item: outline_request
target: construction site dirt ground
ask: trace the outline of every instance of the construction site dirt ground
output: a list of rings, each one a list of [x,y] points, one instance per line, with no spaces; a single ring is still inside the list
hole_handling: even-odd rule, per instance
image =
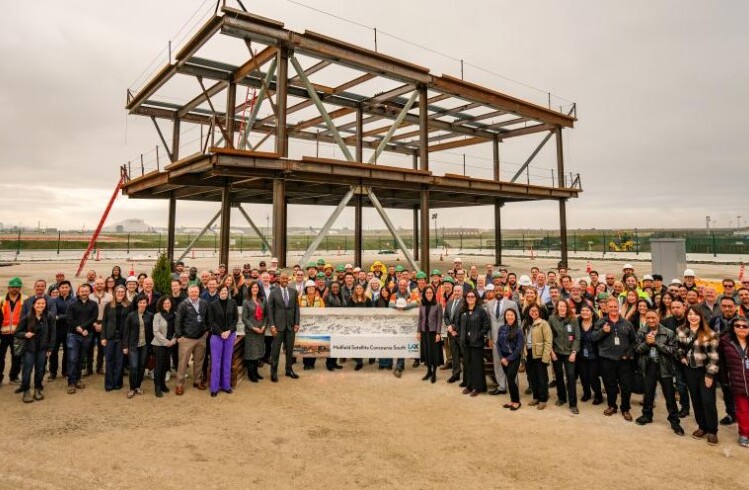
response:
[[[458,387],[447,383],[442,370],[436,384],[420,381],[425,369],[408,366],[401,380],[368,364],[357,373],[349,361],[344,370],[330,373],[318,364],[316,371],[300,371],[301,380],[281,377],[279,384],[241,382],[232,395],[220,394],[216,399],[189,387],[181,398],[170,393],[160,400],[154,397],[151,381],[144,381],[145,394],[128,401],[124,392],[104,392],[102,375],[86,377],[87,387],[72,396],[65,393],[65,382],[59,379],[46,385],[44,401],[24,404],[7,383],[0,388],[0,409],[3,413],[0,452],[5,455],[0,480],[0,488],[149,488],[172,489],[199,488],[535,488],[628,488],[633,489],[746,488],[749,451],[736,445],[736,426],[720,429],[720,445],[711,447],[703,440],[675,436],[668,428],[661,397],[657,402],[654,424],[642,427],[627,422],[619,415],[605,418],[600,407],[581,402],[578,417],[552,403],[544,412],[526,406],[530,396],[522,396],[523,406],[517,413],[502,408],[508,396],[462,396]],[[691,416],[683,421],[688,434],[697,428]],[[639,415],[638,395],[634,397],[633,414]]]
[[[643,427],[624,421],[620,415],[605,418],[602,407],[580,402],[581,415],[573,416],[566,407],[555,407],[553,389],[548,409],[540,411],[526,406],[531,397],[522,395],[523,408],[514,413],[502,408],[508,396],[464,397],[456,385],[446,384],[446,371],[440,371],[437,383],[422,382],[424,368],[413,369],[409,360],[402,379],[368,364],[357,373],[349,361],[343,370],[329,373],[319,361],[316,371],[298,371],[302,379],[280,378],[280,383],[242,381],[232,395],[220,394],[216,399],[189,386],[184,396],[154,397],[152,381],[144,381],[145,395],[128,400],[123,392],[104,392],[102,375],[86,377],[87,388],[69,396],[62,379],[46,384],[44,401],[24,405],[7,382],[0,387],[0,454],[6,455],[0,477],[0,488],[156,488],[173,489],[196,488],[487,488],[746,488],[749,452],[737,445],[736,425],[719,429],[720,444],[714,448],[688,435],[697,428],[692,416],[682,420],[688,436],[679,438],[669,430],[662,398],[658,394],[654,424]],[[10,276],[20,275],[28,285],[36,277],[51,279],[58,269],[72,276],[78,263],[43,262],[0,268],[0,292]],[[697,265],[697,274],[708,278],[735,277],[737,267]],[[510,268],[521,272],[536,264],[543,269],[553,267],[553,260],[507,259]],[[127,270],[125,261],[89,262],[100,273],[108,272],[116,262]],[[601,272],[622,270],[619,262],[594,264]],[[200,268],[215,267],[215,259],[190,261]],[[633,397],[633,416],[640,416],[639,395]],[[150,272],[151,262],[140,262],[135,270]],[[585,262],[571,264],[571,269],[584,272]],[[635,263],[636,268],[648,271],[649,263]],[[449,262],[435,262],[434,267],[446,268]],[[725,414],[719,392],[719,416]]]

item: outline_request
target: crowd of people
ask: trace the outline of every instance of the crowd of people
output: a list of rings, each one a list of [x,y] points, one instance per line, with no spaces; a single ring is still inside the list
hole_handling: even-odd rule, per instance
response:
[[[550,387],[556,390],[555,406],[567,406],[572,414],[579,414],[578,401],[601,405],[607,417],[619,412],[625,421],[646,425],[652,423],[658,385],[673,433],[684,436],[681,420],[693,414],[698,428],[691,436],[715,446],[719,426],[738,425],[739,445],[749,448],[749,280],[723,279],[721,295],[713,286],[699,286],[692,269],[665,285],[659,274],[637,276],[631,263],[624,266],[622,274],[590,272],[583,278],[573,279],[564,267],[544,272],[535,267],[523,275],[490,265],[465,267],[458,257],[450,270],[424,272],[376,262],[368,269],[319,261],[281,271],[276,259],[229,270],[223,264],[213,271],[199,271],[180,262],[175,265],[169,292],[159,293],[147,273],[124,275],[117,265],[106,278],[92,269],[76,287],[59,272],[51,285],[39,278],[26,298],[20,278],[12,277],[0,302],[0,385],[5,381],[6,357],[10,356],[9,380],[25,403],[44,400],[44,383],[65,378],[69,395],[85,388],[84,378],[102,374],[105,391],[122,390],[126,375],[128,379],[127,399],[143,393],[144,378],[152,379],[155,397],[171,392],[168,383],[176,375],[175,395],[184,395],[189,376],[194,390],[209,390],[212,397],[232,393],[232,366],[239,325],[243,333],[243,360],[250,383],[265,379],[260,370],[267,365],[271,382],[277,383],[282,348],[285,377],[297,379],[293,344],[305,308],[365,307],[419,310],[417,332],[421,353],[411,366],[427,368],[422,380],[436,383],[439,370],[448,372],[448,383],[458,383],[464,395],[510,395],[503,408],[517,412],[522,406],[519,378],[522,372],[527,379],[527,405],[543,411],[548,404]],[[406,358],[365,360],[400,378],[406,366]],[[631,393],[643,394],[641,416],[633,419]],[[325,366],[330,372],[342,369],[346,359],[326,358]],[[717,391],[720,386],[725,414],[719,421]],[[303,358],[303,370],[316,369],[316,358]],[[356,371],[364,369],[365,359],[352,359]],[[488,390],[487,373],[497,387]]]

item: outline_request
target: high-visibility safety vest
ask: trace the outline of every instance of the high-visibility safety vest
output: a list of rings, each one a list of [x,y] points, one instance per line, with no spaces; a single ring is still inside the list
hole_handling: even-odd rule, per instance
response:
[[[2,310],[3,317],[2,326],[0,329],[0,333],[4,335],[9,334],[15,334],[17,328],[20,321],[21,313],[23,302],[26,298],[21,295],[20,294],[15,304],[15,308],[11,311],[11,303],[7,295],[1,301],[0,306],[0,310]]]

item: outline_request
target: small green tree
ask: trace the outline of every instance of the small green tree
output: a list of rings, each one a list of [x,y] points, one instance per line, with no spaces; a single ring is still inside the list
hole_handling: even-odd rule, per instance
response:
[[[162,253],[153,268],[151,276],[154,282],[154,289],[163,295],[171,294],[171,287],[172,273],[170,263],[166,254]]]

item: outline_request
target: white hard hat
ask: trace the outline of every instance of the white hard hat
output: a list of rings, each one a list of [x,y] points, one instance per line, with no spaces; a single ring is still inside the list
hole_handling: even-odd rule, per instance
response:
[[[457,263],[458,262],[462,263],[462,259],[459,257],[455,257],[453,261],[453,263]]]
[[[305,289],[309,287],[316,287],[316,286],[315,282],[311,280],[307,280],[305,283]]]
[[[652,281],[654,280],[652,275],[649,275],[647,274],[643,276],[643,281]]]
[[[682,282],[678,279],[674,279],[671,281],[671,285],[682,285]]]
[[[495,288],[493,284],[491,283],[487,284],[484,289],[486,290],[484,291],[494,291]]]
[[[351,269],[353,268],[352,264],[345,264],[345,269]]]
[[[400,308],[404,308],[407,306],[407,302],[405,298],[398,298],[396,302],[396,307]]]
[[[126,283],[130,282],[134,282],[137,283],[138,281],[136,277],[137,276],[132,275],[128,277],[127,278]]]
[[[274,257],[272,257],[271,260],[271,262],[276,262],[276,263],[278,262],[278,258]]]
[[[691,269],[686,269],[683,274],[684,277],[695,277],[695,274],[693,270]]]
[[[529,276],[527,275],[521,275],[519,279],[518,280],[518,285],[521,286],[531,286],[532,282]]]
[[[624,270],[629,269],[634,269],[634,267],[629,263],[628,263],[624,265],[622,269]]]

